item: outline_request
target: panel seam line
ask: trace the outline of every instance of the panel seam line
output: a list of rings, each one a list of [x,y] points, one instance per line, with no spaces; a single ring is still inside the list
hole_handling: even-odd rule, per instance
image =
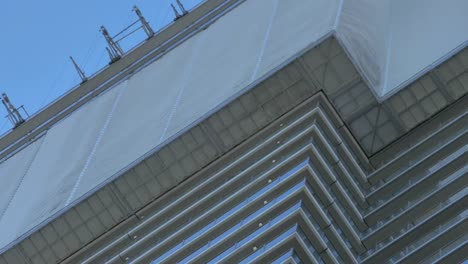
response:
[[[72,199],[76,192],[83,178],[87,171],[92,160],[95,156],[97,151],[97,149],[100,144],[109,125],[115,111],[122,97],[122,96],[128,85],[128,83],[123,87],[122,87],[118,94],[116,99],[106,120],[104,124],[104,125],[100,131],[95,143],[93,146],[92,150],[87,159],[84,166],[79,175],[77,180],[74,185],[70,194],[65,204],[65,208],[66,207],[72,202]]]
[[[13,193],[9,197],[8,203],[4,209],[0,214],[0,219],[1,221],[3,217],[9,208],[10,208],[12,201],[16,195],[22,184],[26,176],[29,172],[32,166],[32,165],[36,158],[41,148],[43,143],[45,140],[45,134],[41,140],[41,142],[37,149],[31,158],[31,160],[26,169],[24,173],[16,187]]]
[[[279,0],[276,0],[274,4],[272,14],[270,18],[266,33],[261,46],[260,53],[258,57],[257,62],[255,66],[254,71],[252,74],[251,82],[253,82],[257,76],[260,66],[261,63],[265,52],[266,46],[271,34],[272,26],[274,19],[276,15],[279,3]]]
[[[162,143],[171,123],[173,118],[182,98],[182,96],[185,90],[188,85],[188,81],[191,75],[193,68],[194,60],[196,51],[204,38],[203,37],[198,40],[198,41],[192,52],[191,58],[190,59],[190,63],[187,69],[185,70],[184,75],[184,82],[177,95],[176,100],[172,108],[168,118],[164,127],[163,133],[162,133],[160,138],[158,144]]]

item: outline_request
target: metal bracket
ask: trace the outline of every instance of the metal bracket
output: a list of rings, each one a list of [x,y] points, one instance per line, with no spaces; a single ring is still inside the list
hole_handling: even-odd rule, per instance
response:
[[[22,116],[19,110],[20,109],[22,109],[24,113],[28,116],[29,116],[24,107],[25,106],[21,106],[18,108],[14,107],[6,93],[2,93],[2,97],[1,100],[8,114],[6,117],[7,117],[12,124],[14,128],[18,127],[20,125],[25,122],[25,120]]]
[[[100,30],[104,37],[108,45],[109,46],[105,48],[108,52],[111,62],[112,63],[120,59],[124,54],[123,50],[122,49],[118,43],[114,41],[112,37],[109,34],[107,30],[104,26],[103,27],[102,25]]]
[[[176,0],[176,2],[178,6],[182,13],[180,14],[179,12],[173,4],[171,4],[171,6],[174,12],[175,16],[174,21],[175,21],[187,14],[188,14],[188,12],[185,8],[184,5],[179,1],[181,0]]]
[[[133,8],[133,10],[137,15],[139,19],[139,20],[142,24],[143,29],[149,38],[151,38],[155,34],[153,30],[142,14],[138,7],[135,5]]]
[[[70,56],[70,59],[72,62],[82,81],[82,83],[86,82],[88,80],[85,74],[77,64],[73,58],[74,57]]]
[[[182,15],[184,15],[188,14],[188,12],[185,8],[184,5],[179,1],[181,0],[176,0],[177,3],[182,12]]]

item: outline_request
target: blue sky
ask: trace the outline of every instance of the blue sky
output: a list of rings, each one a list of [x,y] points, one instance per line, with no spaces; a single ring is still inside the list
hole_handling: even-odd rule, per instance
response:
[[[173,13],[169,5],[176,0],[81,0],[77,1],[57,0],[5,0],[0,2],[0,24],[2,25],[0,47],[0,92],[6,92],[16,106],[24,105],[31,115],[64,93],[78,84],[80,80],[69,59],[71,54],[88,76],[105,66],[109,61],[105,50],[106,44],[98,29],[104,24],[112,35],[120,31],[136,19],[136,15],[131,10],[134,5],[138,6],[155,31],[172,22]],[[125,51],[144,39],[143,32],[121,43]],[[0,112],[0,134],[10,129],[11,126],[3,116],[7,114],[1,105]],[[187,9],[191,9],[203,0],[182,0]]]

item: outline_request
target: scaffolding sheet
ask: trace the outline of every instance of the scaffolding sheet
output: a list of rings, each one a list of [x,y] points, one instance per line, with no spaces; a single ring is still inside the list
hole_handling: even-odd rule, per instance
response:
[[[9,243],[48,219],[53,215],[67,206],[76,185],[85,172],[100,133],[113,104],[120,87],[118,86],[97,97],[52,127],[43,138],[32,146],[39,145],[33,160],[26,171],[23,179],[3,216],[0,220],[1,231],[0,242],[2,246]],[[13,158],[3,164],[9,165]],[[27,148],[28,152],[34,151]]]

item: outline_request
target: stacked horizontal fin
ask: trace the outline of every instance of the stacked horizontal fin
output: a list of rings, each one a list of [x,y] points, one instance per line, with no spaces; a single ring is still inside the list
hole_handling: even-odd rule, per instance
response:
[[[461,260],[466,239],[466,193],[468,184],[467,169],[467,114],[463,114],[390,162],[368,176],[353,153],[359,152],[343,136],[339,129],[341,122],[333,117],[333,113],[323,96],[315,96],[290,112],[217,160],[214,168],[207,167],[139,213],[140,222],[104,247],[79,260],[85,263],[107,262],[112,263],[218,263],[276,263],[283,260],[287,263],[414,263],[422,260],[429,263],[451,259]],[[435,140],[442,143],[437,145],[431,144]]]

